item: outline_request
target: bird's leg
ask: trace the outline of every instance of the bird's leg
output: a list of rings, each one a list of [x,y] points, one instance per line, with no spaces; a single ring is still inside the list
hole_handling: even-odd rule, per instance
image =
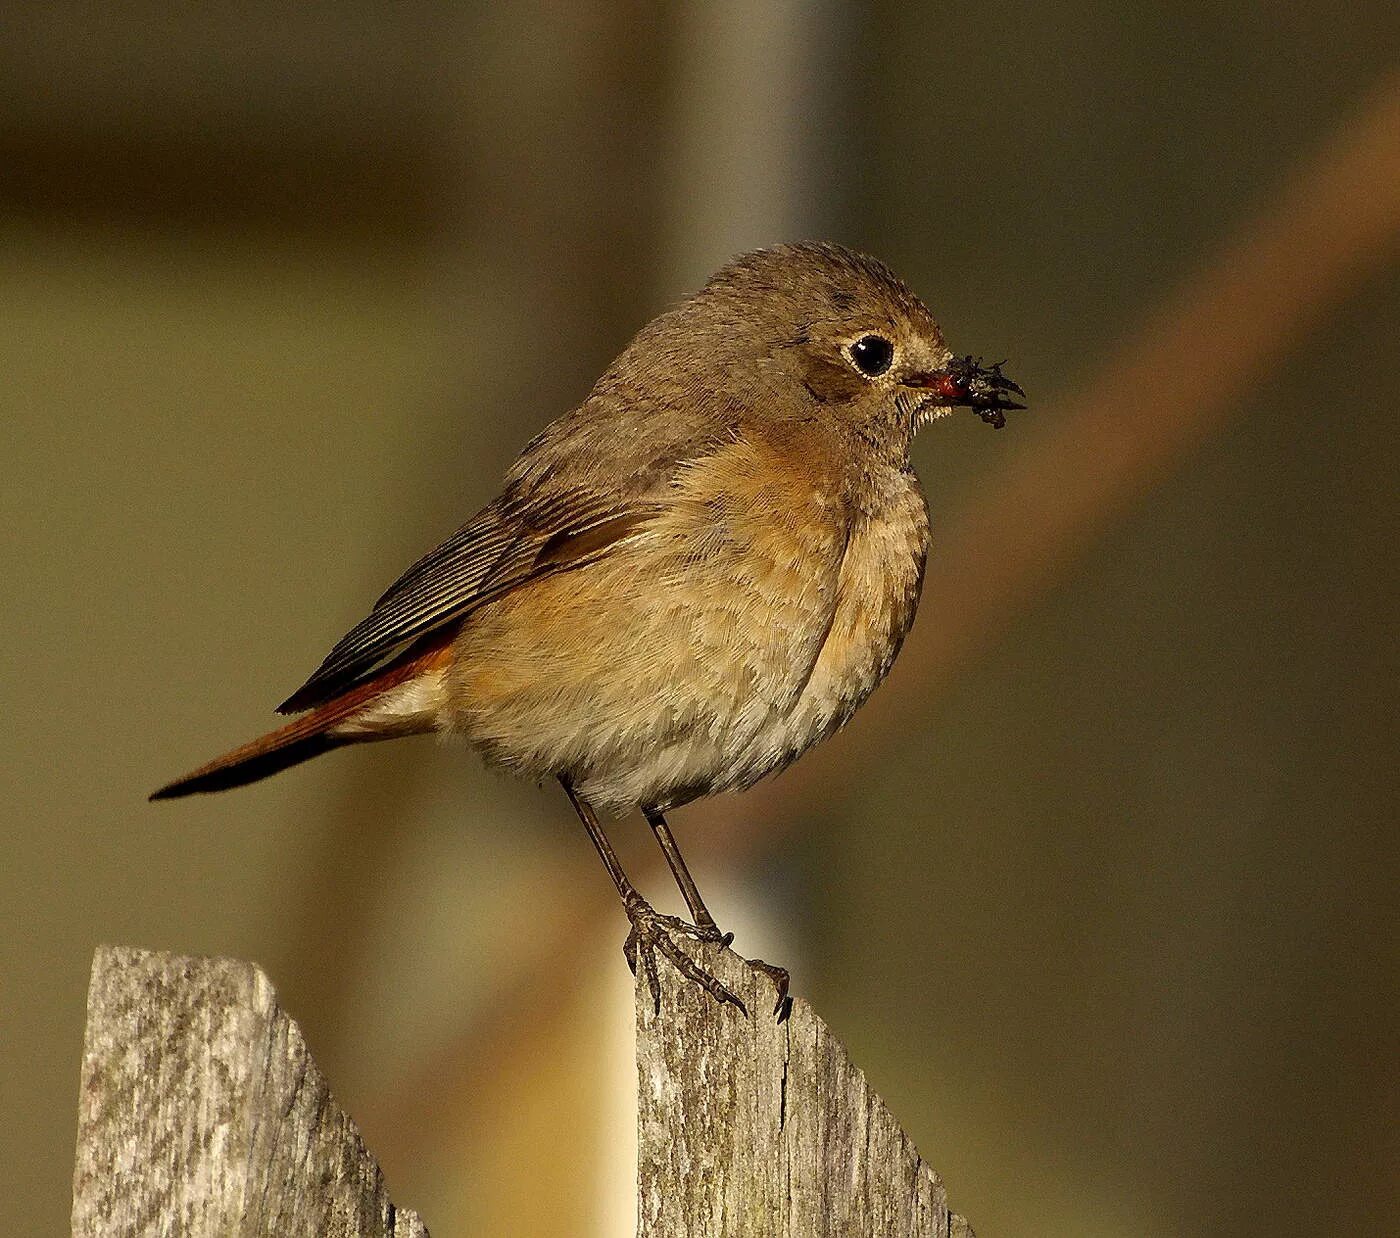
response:
[[[675,944],[668,932],[675,922],[673,917],[663,916],[650,906],[628,879],[591,806],[577,795],[567,779],[560,777],[561,782],[617,889],[632,927],[624,946],[624,955],[634,974],[640,961],[658,1014],[660,1009],[660,989],[654,956],[657,951],[688,979],[697,984],[722,1004],[727,1002],[735,1005],[747,1016],[747,1010],[742,1000],[713,975],[702,968]]]
[[[644,809],[644,814],[658,842],[691,914],[694,928],[693,935],[702,940],[717,942],[727,948],[733,940],[733,933],[721,933],[704,903],[663,814],[657,809]]]
[[[654,833],[693,918],[694,928],[689,934],[701,940],[714,941],[727,949],[733,941],[733,933],[721,933],[702,899],[663,814],[656,809],[645,809],[644,814]],[[744,959],[750,967],[768,977],[778,991],[774,1012],[782,1022],[791,1011],[791,1000],[788,994],[790,978],[786,969],[758,959]],[[681,931],[691,930],[691,926],[682,925]]]

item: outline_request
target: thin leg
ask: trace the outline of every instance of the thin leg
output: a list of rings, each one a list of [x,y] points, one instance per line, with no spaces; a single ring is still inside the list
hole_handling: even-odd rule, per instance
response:
[[[643,898],[627,877],[591,806],[578,796],[568,781],[561,777],[561,782],[617,889],[632,927],[624,946],[624,954],[635,975],[637,964],[641,962],[658,1014],[660,1007],[660,988],[656,971],[655,952],[659,952],[685,976],[707,991],[718,1001],[733,1003],[747,1016],[745,1004],[715,977],[697,964],[675,944],[668,932],[670,917],[661,916]]]
[[[583,823],[619,894],[625,903],[641,897],[626,875],[615,852],[603,831],[592,808],[577,795],[569,782],[561,776],[560,781],[574,808]]]
[[[706,936],[727,947],[733,939],[731,934],[721,934],[713,918],[706,907],[684,860],[678,846],[662,813],[655,809],[644,809],[644,815],[652,829],[691,914],[694,925]]]
[[[662,813],[654,809],[645,809],[644,814],[655,835],[687,904],[701,939],[716,940],[727,949],[733,940],[733,933],[721,934],[705,905]],[[780,1021],[786,1020],[791,1010],[792,1002],[788,995],[789,975],[786,969],[757,959],[745,959],[749,966],[767,976],[777,989],[777,999],[774,1010]]]

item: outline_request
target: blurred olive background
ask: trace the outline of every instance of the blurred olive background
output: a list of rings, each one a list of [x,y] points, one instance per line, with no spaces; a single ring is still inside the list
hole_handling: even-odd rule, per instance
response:
[[[939,529],[961,527],[963,561],[990,564],[1044,516],[1038,505],[976,506],[1008,468],[1027,466],[1121,341],[1203,277],[1334,135],[1356,126],[1400,52],[1394,1],[1095,3],[648,5],[561,0],[513,5],[161,6],[12,9],[0,34],[0,406],[3,410],[4,689],[11,742],[4,770],[0,966],[0,1162],[26,1233],[65,1227],[87,965],[99,941],[258,959],[406,1204],[440,1235],[621,1235],[631,1232],[630,981],[618,952],[625,924],[562,796],[485,775],[471,755],[426,741],[343,752],[238,794],[147,806],[150,788],[252,734],[401,567],[484,503],[520,444],[577,400],[634,328],[737,250],[795,236],[832,237],[879,253],[931,302],[955,348],[1008,359],[1034,406],[998,435],[967,415],[930,430],[915,451]],[[931,559],[924,614],[889,687],[845,733],[766,790],[681,811],[674,824],[716,911],[749,953],[785,960],[985,1237],[1400,1233],[1400,865],[1393,819],[1399,281],[1391,243],[1352,263],[1343,289],[1222,401],[1220,411],[1006,598],[982,641],[931,666],[932,626],[960,610]],[[1211,395],[1187,364],[1158,377],[1184,412]],[[1103,467],[1094,441],[1077,441],[1067,486]],[[1373,169],[1377,196],[1395,198],[1398,140]],[[633,864],[652,862],[636,821],[616,831]],[[1286,286],[1315,259],[1306,237],[1278,274]],[[1142,392],[1114,392],[1126,419]]]

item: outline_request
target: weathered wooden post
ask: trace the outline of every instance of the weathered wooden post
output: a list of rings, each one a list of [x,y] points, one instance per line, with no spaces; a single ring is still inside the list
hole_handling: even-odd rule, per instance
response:
[[[637,1058],[639,1093],[639,1238],[972,1238],[971,1226],[949,1211],[941,1179],[923,1160],[831,1032],[803,1000],[795,1000],[789,1020],[779,1023],[770,1013],[775,997],[772,984],[717,947],[696,947],[698,959],[746,1002],[749,1018],[716,1003],[670,968],[661,967],[662,999],[658,1017],[645,981],[637,984]]]
[[[267,977],[251,963],[225,959],[191,958],[127,948],[100,947],[93,962],[81,1079],[72,1225],[74,1238],[130,1238],[160,1235],[205,1238],[216,1236],[426,1238],[427,1231],[415,1213],[394,1208],[380,1172],[349,1117],[336,1105],[294,1022],[279,1007]]]
[[[72,1232],[81,1238],[134,1238],[138,1235],[427,1238],[422,1220],[390,1203],[381,1173],[348,1116],[334,1102],[294,1023],[280,1010],[266,975],[250,963],[102,947],[94,959],[81,1081]],[[772,1017],[773,987],[735,957],[712,947],[697,947],[703,962],[747,1003],[751,1017],[720,1007],[668,967],[661,970],[662,1008],[658,1016],[644,981],[637,992],[639,1111],[638,1238],[972,1238],[970,1226],[948,1210],[943,1187],[827,1028],[801,999],[783,1024]]]

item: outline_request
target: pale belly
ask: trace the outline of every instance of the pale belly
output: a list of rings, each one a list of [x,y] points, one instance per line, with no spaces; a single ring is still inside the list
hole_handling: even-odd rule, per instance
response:
[[[656,530],[584,569],[540,580],[469,618],[458,641],[456,664],[447,679],[449,729],[465,734],[490,762],[537,780],[564,775],[598,811],[616,816],[640,806],[666,809],[715,792],[743,788],[784,767],[844,723],[886,674],[913,619],[927,546],[927,515],[917,484],[907,477],[877,518],[859,517],[849,525],[820,519],[831,503],[820,493],[802,494],[808,519],[791,519],[793,495],[776,495],[774,511],[759,511],[746,531],[737,520],[726,530]]]

